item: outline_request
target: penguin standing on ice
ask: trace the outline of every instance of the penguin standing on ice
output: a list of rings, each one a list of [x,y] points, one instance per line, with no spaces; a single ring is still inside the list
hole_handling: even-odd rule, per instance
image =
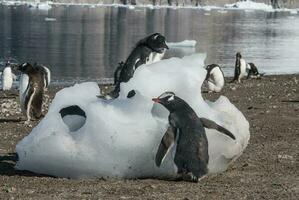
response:
[[[232,81],[231,82],[239,81],[238,82],[240,83],[241,82],[241,78],[245,77],[246,75],[246,62],[242,57],[241,53],[239,52],[238,51],[236,55],[235,70],[234,77]]]
[[[42,115],[42,109],[44,90],[48,85],[50,81],[50,72],[48,68],[36,64],[32,65],[28,63],[24,63],[18,66],[18,70],[22,72],[20,82],[20,101],[22,112],[26,115],[28,123],[33,117],[39,119]]]
[[[231,132],[212,121],[205,118],[199,118],[194,111],[185,101],[178,97],[172,92],[165,92],[157,98],[152,99],[154,102],[162,104],[170,113],[168,118],[170,126],[163,137],[158,149],[155,160],[157,166],[159,167],[173,144],[176,143],[174,162],[178,169],[178,173],[184,180],[196,182],[202,177],[208,173],[208,169],[207,166],[209,161],[208,146],[208,141],[206,136],[205,127],[215,129],[227,135],[235,140],[235,136]]]
[[[207,81],[209,91],[220,92],[224,86],[225,83],[223,71],[221,69],[219,65],[215,64],[211,64],[206,67],[207,73],[205,80]]]
[[[5,90],[11,90],[14,78],[15,80],[16,78],[16,77],[14,73],[12,71],[12,67],[9,61],[6,64],[2,74],[2,89]]]
[[[127,59],[125,63],[120,63],[119,67],[116,70],[114,74],[115,84],[115,89],[107,95],[102,98],[109,99],[117,98],[119,94],[120,90],[120,83],[127,82],[132,78],[135,71],[140,65],[145,64],[150,64],[161,60],[163,57],[167,49],[169,49],[166,43],[166,38],[159,33],[155,33],[139,41]]]

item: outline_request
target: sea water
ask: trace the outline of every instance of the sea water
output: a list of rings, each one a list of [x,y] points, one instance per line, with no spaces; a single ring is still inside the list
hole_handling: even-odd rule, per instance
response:
[[[178,9],[168,8],[151,9],[144,7],[136,7],[129,9],[125,7],[109,6],[93,6],[57,5],[53,4],[50,9],[38,9],[24,5],[14,6],[0,5],[0,62],[4,63],[8,59],[13,59],[19,62],[37,62],[50,67],[54,84],[90,81],[96,81],[100,83],[112,82],[113,73],[120,61],[124,61],[139,40],[149,34],[156,32],[164,34],[170,43],[187,40],[196,42],[196,46],[172,46],[165,56],[167,58],[175,56],[180,57],[195,53],[207,53],[205,64],[218,63],[223,69],[225,76],[232,76],[234,71],[235,57],[236,52],[240,51],[247,62],[254,62],[261,72],[268,74],[290,74],[299,72],[298,60],[299,36],[299,14],[286,10],[268,10],[217,8]]]

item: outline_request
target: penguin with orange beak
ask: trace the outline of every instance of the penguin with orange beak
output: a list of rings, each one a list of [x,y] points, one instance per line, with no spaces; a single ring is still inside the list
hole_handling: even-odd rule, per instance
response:
[[[172,92],[166,92],[158,97],[151,100],[162,105],[170,112],[168,119],[169,121],[169,127],[162,139],[155,157],[155,163],[159,168],[168,152],[173,146],[177,148],[175,150],[174,162],[178,170],[179,177],[187,181],[198,182],[199,179],[205,176],[208,172],[207,166],[209,161],[208,144],[205,128],[215,129],[235,140],[235,136],[231,132],[208,119],[198,117],[193,109],[182,99],[177,96]]]

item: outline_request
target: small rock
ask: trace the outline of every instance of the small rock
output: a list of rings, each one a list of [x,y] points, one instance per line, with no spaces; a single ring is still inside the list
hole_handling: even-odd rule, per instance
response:
[[[280,159],[284,159],[294,161],[294,157],[286,154],[282,155],[278,155],[279,160]]]
[[[16,188],[14,187],[9,187],[11,188],[7,188],[6,192],[8,193],[12,193],[16,192]]]

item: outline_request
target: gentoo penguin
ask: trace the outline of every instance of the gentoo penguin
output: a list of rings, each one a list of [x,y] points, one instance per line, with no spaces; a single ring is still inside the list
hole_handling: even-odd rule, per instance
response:
[[[12,87],[13,81],[16,77],[12,71],[12,67],[9,61],[6,64],[2,74],[2,89],[5,90],[10,90]]]
[[[29,122],[30,121],[32,117],[39,119],[42,115],[42,107],[44,91],[45,88],[47,83],[49,83],[49,80],[45,73],[47,73],[43,66],[40,66],[36,64],[34,66],[28,63],[24,63],[18,66],[18,70],[22,72],[20,83],[20,100],[21,108],[23,112],[27,117],[27,122]]]
[[[247,79],[250,78],[259,78],[264,74],[261,74],[259,73],[257,68],[254,63],[249,63],[248,62],[247,67],[246,69],[248,74],[247,75]]]
[[[209,91],[220,92],[224,86],[225,83],[223,71],[221,69],[219,65],[215,64],[211,64],[211,65],[206,66],[207,74],[205,79],[207,82]]]
[[[204,118],[199,118],[191,107],[182,99],[178,97],[172,92],[165,92],[157,98],[152,99],[154,102],[162,104],[170,113],[168,119],[170,125],[162,139],[157,152],[155,160],[157,166],[159,167],[163,161],[172,144],[176,143],[174,162],[177,167],[179,175],[185,180],[196,182],[202,177],[208,173],[207,165],[209,161],[208,146],[208,141],[206,135],[205,129],[204,127],[216,129],[234,139],[236,138],[231,132],[212,121]]]
[[[239,83],[241,82],[241,78],[245,77],[246,75],[246,62],[242,57],[241,53],[239,52],[237,52],[236,57],[235,68],[234,79],[230,82],[238,81]]]
[[[120,83],[127,82],[132,78],[135,71],[140,65],[145,64],[150,64],[161,60],[163,57],[168,46],[166,44],[166,38],[159,33],[155,33],[139,41],[136,46],[130,54],[125,63],[120,63],[119,67],[116,70],[114,74],[115,82],[115,89],[103,98],[110,99],[117,98],[119,94],[120,90]]]
[[[26,110],[24,106],[25,106],[25,100],[27,95],[26,94],[29,82],[29,77],[27,73],[21,73],[21,75],[19,81],[19,96],[21,108],[24,112]],[[35,63],[33,67],[37,69],[43,74],[44,90],[47,88],[50,83],[51,79],[51,74],[50,70],[46,67],[42,65],[38,65]],[[22,64],[25,65],[26,63]]]

